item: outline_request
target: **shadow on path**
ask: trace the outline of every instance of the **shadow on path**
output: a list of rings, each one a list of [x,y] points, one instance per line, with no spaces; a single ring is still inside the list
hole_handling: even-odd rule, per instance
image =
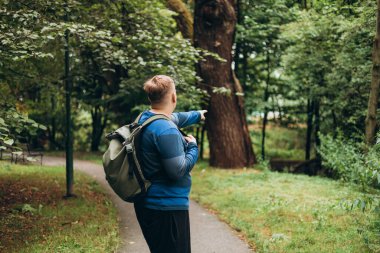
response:
[[[197,253],[245,253],[252,252],[248,247],[248,245],[237,236],[228,225],[218,220],[218,218],[193,201],[191,201],[190,206],[191,238],[191,244],[192,252]],[[122,201],[111,189],[105,179],[104,171],[102,166],[93,162],[78,160],[74,160],[74,169],[82,171],[91,176],[101,184],[107,191],[111,199],[115,205],[118,211],[121,241],[118,252],[139,253],[150,253],[135,216],[133,204]],[[50,166],[65,166],[65,158],[59,157],[46,157],[43,164]],[[75,185],[74,190],[75,193]]]

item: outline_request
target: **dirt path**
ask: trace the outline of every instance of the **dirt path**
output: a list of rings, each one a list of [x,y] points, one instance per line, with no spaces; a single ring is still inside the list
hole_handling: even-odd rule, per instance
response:
[[[193,253],[245,253],[252,252],[246,243],[239,239],[229,226],[224,223],[219,221],[217,217],[206,210],[193,201],[191,201],[190,208],[191,236],[191,245]],[[91,176],[104,186],[110,196],[118,211],[121,237],[122,243],[119,248],[118,252],[139,253],[150,253],[135,216],[133,205],[125,202],[118,198],[118,197],[107,184],[102,165],[87,161],[75,160],[74,165],[75,169],[82,171]],[[56,157],[44,157],[44,165],[55,166],[64,166],[65,162],[64,158]]]

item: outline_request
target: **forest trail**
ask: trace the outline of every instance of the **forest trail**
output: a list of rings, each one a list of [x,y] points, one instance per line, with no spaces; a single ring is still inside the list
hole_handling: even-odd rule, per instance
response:
[[[252,252],[247,243],[241,240],[238,236],[229,226],[222,222],[214,215],[193,201],[191,201],[190,208],[191,236],[191,244],[192,252],[197,253],[245,253]],[[118,211],[120,231],[121,241],[118,252],[123,253],[150,253],[143,236],[134,212],[133,204],[127,203],[121,200],[111,189],[105,179],[105,175],[102,166],[91,161],[74,160],[74,166],[76,170],[82,171],[92,177],[102,185],[106,190]],[[61,157],[45,157],[43,164],[49,166],[65,166],[65,158]],[[74,192],[75,194],[75,185]]]

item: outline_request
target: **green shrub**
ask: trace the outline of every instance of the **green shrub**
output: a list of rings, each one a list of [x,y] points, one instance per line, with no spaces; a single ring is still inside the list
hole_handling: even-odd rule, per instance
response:
[[[355,183],[360,185],[364,188],[371,187],[380,188],[380,143],[375,144],[374,146],[367,149],[363,143],[356,143],[345,139],[339,135],[336,139],[329,135],[320,135],[322,144],[318,151],[322,158],[322,164],[326,167],[334,172],[337,177],[345,181]]]

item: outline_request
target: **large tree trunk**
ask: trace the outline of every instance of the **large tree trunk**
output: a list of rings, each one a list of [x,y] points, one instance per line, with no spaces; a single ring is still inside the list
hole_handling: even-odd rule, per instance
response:
[[[255,159],[248,129],[244,107],[243,97],[234,95],[238,92],[242,92],[240,84],[231,67],[232,59],[232,48],[236,22],[235,5],[235,1],[231,0],[195,0],[194,35],[194,45],[214,53],[225,59],[225,63],[214,58],[208,56],[206,60],[200,62],[197,67],[198,74],[203,80],[200,85],[205,88],[210,96],[208,112],[206,119],[206,123],[210,148],[210,165],[226,168],[232,168],[250,166],[255,163]],[[213,87],[223,87],[231,90],[231,95],[219,94],[213,92]]]
[[[380,0],[377,0],[377,16],[376,29],[376,33],[373,44],[373,51],[372,56],[373,60],[372,75],[371,85],[368,103],[368,110],[366,120],[366,126],[365,130],[366,138],[366,143],[369,145],[373,145],[375,141],[376,129],[377,125],[376,120],[376,115],[378,104],[379,95],[380,79]]]

